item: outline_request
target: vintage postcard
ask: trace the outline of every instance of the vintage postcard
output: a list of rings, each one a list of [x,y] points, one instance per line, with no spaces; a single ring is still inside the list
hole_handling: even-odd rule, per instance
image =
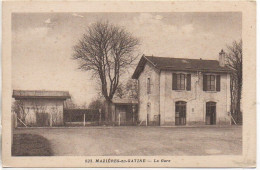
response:
[[[2,151],[4,167],[256,167],[256,1],[216,1],[212,2],[202,1],[165,1],[161,2],[145,1],[32,1],[3,1],[3,38],[2,69],[3,73],[2,106]]]

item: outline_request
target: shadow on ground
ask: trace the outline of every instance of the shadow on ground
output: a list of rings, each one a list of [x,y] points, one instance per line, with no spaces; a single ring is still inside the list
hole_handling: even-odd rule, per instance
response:
[[[12,152],[12,156],[49,156],[53,155],[53,154],[50,143],[47,139],[39,135],[31,134],[15,134],[13,139]]]

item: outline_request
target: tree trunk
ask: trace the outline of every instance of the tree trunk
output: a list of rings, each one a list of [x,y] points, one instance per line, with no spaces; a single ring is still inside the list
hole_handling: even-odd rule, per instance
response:
[[[242,119],[241,111],[241,107],[240,109],[241,105],[241,94],[242,88],[240,84],[239,85],[238,89],[237,94],[238,92],[237,97],[237,106],[236,110],[237,114],[236,112],[237,116],[237,122],[242,123],[241,120],[242,122],[241,117]]]
[[[236,81],[234,78],[234,74],[232,74],[231,77],[230,91],[231,95],[231,108],[230,113],[231,111],[231,116],[233,117],[235,121],[237,121],[236,116],[237,118],[236,113],[237,104],[236,100],[237,102],[237,97],[235,96],[237,96]],[[232,119],[232,124],[236,124],[235,123]]]
[[[111,122],[112,120],[112,104],[113,104],[111,100],[106,100],[105,103],[105,121],[107,122]]]

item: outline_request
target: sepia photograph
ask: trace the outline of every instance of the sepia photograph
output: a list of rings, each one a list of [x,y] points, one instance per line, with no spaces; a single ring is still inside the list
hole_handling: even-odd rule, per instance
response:
[[[120,155],[124,156],[137,155],[201,155],[224,154],[242,154],[242,112],[240,108],[240,103],[242,87],[242,42],[241,31],[242,15],[238,13],[102,13],[13,13],[12,18],[12,76],[13,98],[12,111],[14,115],[14,131],[12,151],[12,156],[87,155]],[[190,140],[185,142],[185,138]]]
[[[188,12],[176,12],[172,11],[158,12],[65,12],[38,12],[12,12],[10,18],[11,29],[10,84],[10,129],[11,134],[10,145],[11,157],[15,159],[38,158],[47,158],[69,156],[86,156],[85,165],[90,167],[94,164],[131,162],[138,163],[171,163],[175,162],[169,157],[184,156],[231,156],[243,157],[244,120],[249,110],[244,108],[244,60],[243,19],[242,11]],[[143,158],[146,156],[162,156],[162,159]],[[119,157],[126,156],[131,158]]]

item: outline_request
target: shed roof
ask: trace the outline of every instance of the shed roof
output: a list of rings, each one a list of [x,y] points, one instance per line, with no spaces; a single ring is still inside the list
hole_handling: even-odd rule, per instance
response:
[[[193,71],[212,72],[230,72],[229,68],[225,67],[221,67],[218,60],[213,60],[193,59],[179,58],[163,57],[147,56],[143,55],[138,64],[136,68],[132,77],[132,78],[137,79],[142,71],[143,71],[145,64],[148,62],[156,68],[160,70],[185,71]]]
[[[53,91],[37,90],[13,90],[13,94],[12,97],[16,99],[20,99],[33,98],[48,98],[57,99],[61,99],[65,100],[66,99],[71,98],[71,97],[68,91]]]
[[[111,101],[115,104],[138,104],[138,100],[137,99],[125,98],[127,99],[115,98]]]

